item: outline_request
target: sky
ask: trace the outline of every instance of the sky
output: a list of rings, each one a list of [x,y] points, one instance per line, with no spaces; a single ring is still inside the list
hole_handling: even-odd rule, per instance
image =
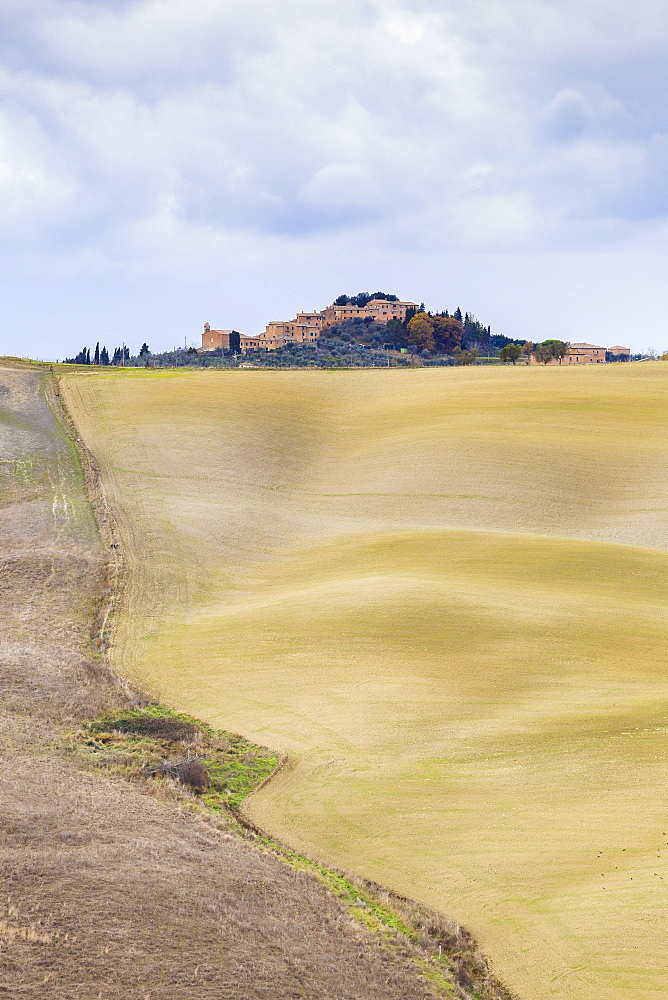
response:
[[[83,345],[148,342],[153,351],[198,343],[204,323],[256,335],[271,320],[290,319],[297,310],[321,309],[341,293],[383,290],[438,310],[460,306],[505,336],[626,345],[637,351],[668,348],[668,14],[661,0],[318,0],[2,0],[0,16],[0,353],[54,359],[76,354]]]

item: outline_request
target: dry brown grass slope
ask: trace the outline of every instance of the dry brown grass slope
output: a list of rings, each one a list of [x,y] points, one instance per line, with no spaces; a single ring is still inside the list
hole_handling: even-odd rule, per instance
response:
[[[30,1000],[223,1000],[297,999],[304,1000],[426,1000],[433,995],[414,967],[382,946],[318,882],[239,839],[187,812],[188,801],[166,789],[164,796],[90,770],[63,734],[105,710],[127,704],[127,697],[91,650],[90,635],[104,573],[102,553],[73,452],[53,418],[41,392],[39,373],[16,368],[0,370],[0,735],[3,759],[0,786],[0,996]]]
[[[156,685],[165,701],[292,754],[292,766],[246,803],[251,818],[297,847],[429,904],[472,928],[505,980],[528,1000],[652,1000],[668,992],[668,953],[663,929],[668,862],[665,820],[668,477],[668,364],[560,368],[333,372],[124,373],[67,378],[64,390],[83,434],[99,459],[132,562],[127,602],[117,622],[114,653],[119,669]]]

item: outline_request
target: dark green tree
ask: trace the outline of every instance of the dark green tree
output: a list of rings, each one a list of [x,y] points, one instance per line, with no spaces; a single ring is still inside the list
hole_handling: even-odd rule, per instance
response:
[[[443,316],[436,316],[431,317],[431,321],[434,331],[434,336],[437,352],[441,354],[452,354],[454,350],[462,345],[463,327],[461,323],[453,317]]]
[[[500,350],[499,356],[503,363],[512,363],[514,366],[522,353],[522,346],[515,344],[508,344]]]
[[[553,342],[552,348],[554,357],[561,363],[568,350],[569,345],[565,342],[557,340]]]
[[[552,360],[555,359],[561,362],[568,349],[568,344],[560,340],[553,339],[549,339],[542,342],[535,347],[533,352],[534,356],[540,363],[547,364]]]
[[[540,363],[547,365],[553,360],[554,356],[550,345],[546,344],[539,344],[534,349],[533,353],[536,360]]]

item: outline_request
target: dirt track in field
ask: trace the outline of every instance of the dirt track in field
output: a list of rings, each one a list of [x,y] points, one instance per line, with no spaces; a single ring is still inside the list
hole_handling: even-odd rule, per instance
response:
[[[40,389],[40,375],[26,369],[0,369],[0,742],[3,754],[0,788],[0,996],[33,1000],[288,1000],[426,1000],[433,995],[412,964],[383,948],[320,884],[243,841],[187,812],[188,801],[166,790],[163,797],[87,769],[65,735],[103,710],[126,704],[126,696],[90,649],[91,626],[99,605],[104,559],[72,448],[53,418]]]
[[[133,565],[127,604],[119,618],[114,653],[120,669],[149,683],[168,702],[292,754],[293,765],[246,804],[252,818],[296,847],[427,903],[471,927],[504,979],[527,1000],[654,1000],[668,991],[664,922],[668,876],[668,831],[665,827],[668,486],[668,364],[591,367],[577,371],[542,369],[328,372],[131,373],[67,378],[64,389],[80,428],[99,460]]]

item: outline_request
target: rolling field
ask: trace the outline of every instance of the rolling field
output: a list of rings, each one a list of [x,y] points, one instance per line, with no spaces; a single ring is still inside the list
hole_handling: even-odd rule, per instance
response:
[[[317,879],[236,834],[237,825],[229,811],[193,812],[192,793],[184,784],[140,776],[144,766],[168,759],[174,764],[193,743],[232,780],[238,796],[260,779],[268,761],[230,734],[207,733],[195,722],[171,718],[154,705],[139,712],[132,692],[117,684],[93,644],[109,594],[105,585],[109,574],[76,452],[65,427],[54,415],[60,409],[42,370],[0,359],[0,745],[3,749],[0,788],[0,995],[17,1000],[275,1000],[279,997],[324,1000],[436,1000],[420,947],[396,949],[390,924],[370,933],[350,914],[358,891],[382,921],[384,897],[366,893],[364,885],[340,885],[338,898]],[[399,914],[386,913],[413,926],[425,918],[443,937],[456,929],[401,905]],[[485,974],[460,936],[461,967]],[[213,805],[211,787],[203,802]]]
[[[525,1000],[650,1000],[667,994],[668,815],[666,810],[668,591],[668,363],[560,369],[470,369],[76,374],[61,382],[68,405],[98,462],[119,522],[129,571],[125,603],[116,623],[114,652],[119,670],[149,686],[165,702],[291,754],[292,764],[246,804],[251,819],[297,848],[423,901],[467,925],[490,956],[495,970]]]

